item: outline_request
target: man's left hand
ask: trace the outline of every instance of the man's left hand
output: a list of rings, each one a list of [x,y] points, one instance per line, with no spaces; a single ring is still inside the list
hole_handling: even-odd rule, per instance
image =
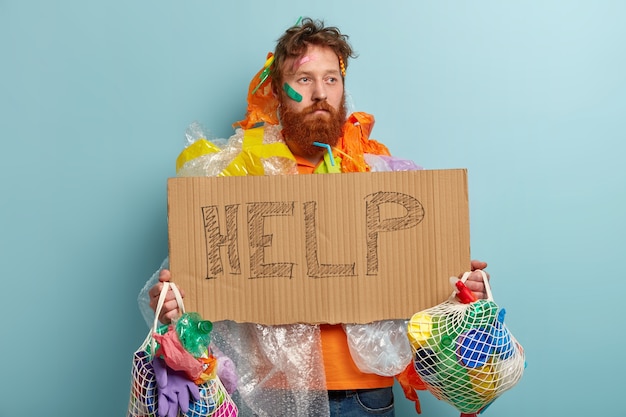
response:
[[[480,270],[484,270],[487,266],[488,263],[477,260],[471,260],[471,273],[466,280],[465,285],[475,294],[477,298],[482,299],[487,298],[487,295],[484,282],[483,277]],[[489,275],[486,271],[482,271],[486,273],[487,279],[491,279]]]

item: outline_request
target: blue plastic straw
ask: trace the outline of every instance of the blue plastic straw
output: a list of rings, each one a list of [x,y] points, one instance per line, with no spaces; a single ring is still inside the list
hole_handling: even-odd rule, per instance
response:
[[[331,146],[328,144],[317,142],[313,142],[313,145],[326,148],[331,162],[331,166],[335,166],[335,161],[333,155]]]

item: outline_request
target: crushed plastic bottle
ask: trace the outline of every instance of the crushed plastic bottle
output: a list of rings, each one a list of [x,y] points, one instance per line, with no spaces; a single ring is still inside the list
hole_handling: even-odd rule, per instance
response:
[[[210,343],[210,334],[213,327],[212,322],[205,320],[197,313],[194,312],[185,313],[176,321],[175,325],[178,336],[181,343],[186,350],[196,358],[207,356]]]

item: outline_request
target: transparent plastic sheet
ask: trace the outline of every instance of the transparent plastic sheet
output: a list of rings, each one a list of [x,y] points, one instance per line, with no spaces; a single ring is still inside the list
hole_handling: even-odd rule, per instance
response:
[[[352,358],[359,369],[366,373],[373,373],[384,376],[394,376],[400,373],[411,363],[412,355],[411,347],[407,337],[407,320],[387,320],[364,324],[343,324],[347,336],[348,344]]]
[[[205,176],[211,177],[229,175],[264,175],[297,174],[297,166],[294,160],[266,153],[266,146],[274,144],[284,144],[279,127],[270,125],[265,127],[261,146],[244,146],[244,139],[245,131],[239,128],[228,140],[220,139],[212,139],[211,143],[220,149],[216,152],[208,153],[187,160],[177,171],[177,176],[182,177]],[[188,144],[187,149],[196,142],[206,138],[200,125],[192,124],[186,134]]]
[[[370,167],[371,172],[405,171],[420,170],[424,168],[409,160],[391,156],[367,154],[365,154],[364,158],[366,162]]]
[[[209,140],[214,143],[221,148],[225,144],[226,140],[217,138],[213,135],[208,132],[199,122],[195,121],[190,124],[187,128],[185,132],[185,140],[186,138],[185,148],[191,145],[197,141],[201,139],[205,139]]]
[[[158,278],[161,270],[165,269],[169,269],[169,257],[166,257],[162,262],[159,268],[152,275],[144,285],[139,294],[137,299],[138,303],[139,309],[148,327],[152,327],[155,316],[155,313],[150,306],[150,298],[149,291],[154,285],[158,283]]]
[[[236,363],[239,377],[238,391],[232,396],[239,407],[240,416],[272,417],[277,416],[299,416],[326,417],[330,414],[322,356],[319,326],[300,324],[277,326],[268,326],[250,323],[237,323],[230,321],[214,322],[214,343]]]

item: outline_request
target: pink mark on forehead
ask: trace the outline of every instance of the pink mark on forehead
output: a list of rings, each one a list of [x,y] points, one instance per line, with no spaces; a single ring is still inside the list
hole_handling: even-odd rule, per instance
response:
[[[314,54],[312,55],[306,55],[294,61],[293,66],[293,71],[295,71],[301,66],[307,62],[315,60],[316,56]]]

